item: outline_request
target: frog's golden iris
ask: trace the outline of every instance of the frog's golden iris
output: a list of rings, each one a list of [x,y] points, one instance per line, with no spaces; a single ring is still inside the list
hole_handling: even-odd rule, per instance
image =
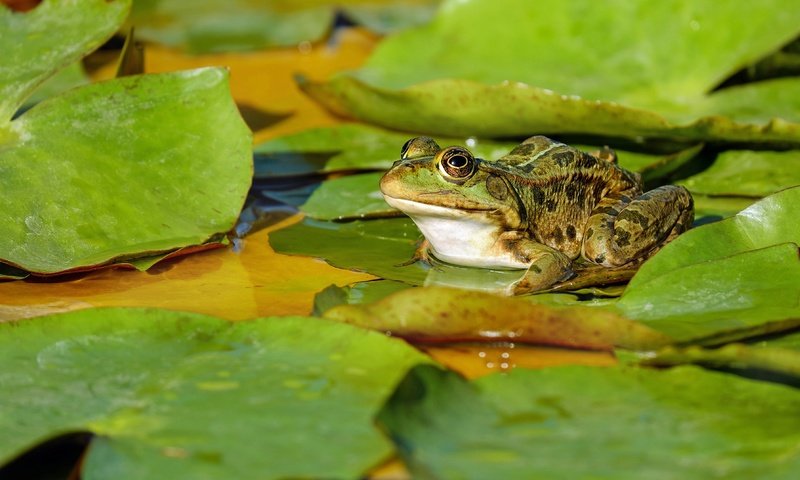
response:
[[[689,228],[693,219],[693,200],[684,187],[668,185],[643,193],[640,176],[617,166],[615,154],[608,148],[590,155],[542,136],[530,138],[495,162],[477,159],[467,149],[460,147],[441,148],[429,137],[410,139],[402,148],[401,157],[381,179],[381,188],[387,203],[411,216],[427,240],[423,247],[442,260],[455,264],[480,267],[527,269],[525,277],[517,286],[517,292],[543,289],[572,275],[571,263],[580,257],[590,262],[607,267],[616,267],[642,261],[676,236]]]

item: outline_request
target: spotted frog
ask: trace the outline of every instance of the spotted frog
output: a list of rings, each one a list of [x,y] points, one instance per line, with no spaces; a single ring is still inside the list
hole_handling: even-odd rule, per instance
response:
[[[691,226],[693,218],[693,198],[684,187],[668,185],[644,192],[640,175],[620,167],[614,152],[608,148],[589,154],[542,136],[533,136],[496,161],[476,159],[468,149],[456,146],[442,148],[430,137],[411,138],[402,148],[401,157],[381,179],[380,187],[387,203],[410,216],[426,238],[421,248],[442,261],[459,265],[499,269],[524,269],[525,273],[512,289],[516,294],[545,289],[572,276],[575,261],[612,268],[638,264]]]

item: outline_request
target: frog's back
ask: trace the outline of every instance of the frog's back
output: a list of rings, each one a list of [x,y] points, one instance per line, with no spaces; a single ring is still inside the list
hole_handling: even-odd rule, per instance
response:
[[[536,136],[530,138],[493,163],[495,168],[501,169],[507,175],[524,207],[528,223],[527,228],[535,240],[557,249],[574,258],[579,255],[585,224],[592,212],[602,199],[609,196],[637,194],[641,192],[641,182],[639,176],[618,166],[612,161],[602,159],[542,136]]]

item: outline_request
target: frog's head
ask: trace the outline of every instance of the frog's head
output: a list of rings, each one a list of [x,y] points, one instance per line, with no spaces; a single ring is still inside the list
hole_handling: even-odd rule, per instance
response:
[[[484,161],[475,157],[468,149],[456,145],[442,149],[432,138],[418,137],[408,141],[402,148],[401,157],[381,179],[380,187],[387,203],[412,217],[415,221],[420,217],[461,218],[466,217],[510,229],[520,228],[523,221],[518,197],[503,174],[495,169],[490,169]]]

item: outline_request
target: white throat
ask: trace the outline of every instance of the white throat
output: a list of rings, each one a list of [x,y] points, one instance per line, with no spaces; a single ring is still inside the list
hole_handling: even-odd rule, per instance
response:
[[[498,245],[498,238],[503,232],[502,228],[487,212],[473,211],[466,211],[384,196],[389,205],[406,213],[415,223],[429,242],[435,256],[443,261],[459,265],[487,268],[509,268],[513,269],[528,268],[527,264],[522,263],[512,254]]]

